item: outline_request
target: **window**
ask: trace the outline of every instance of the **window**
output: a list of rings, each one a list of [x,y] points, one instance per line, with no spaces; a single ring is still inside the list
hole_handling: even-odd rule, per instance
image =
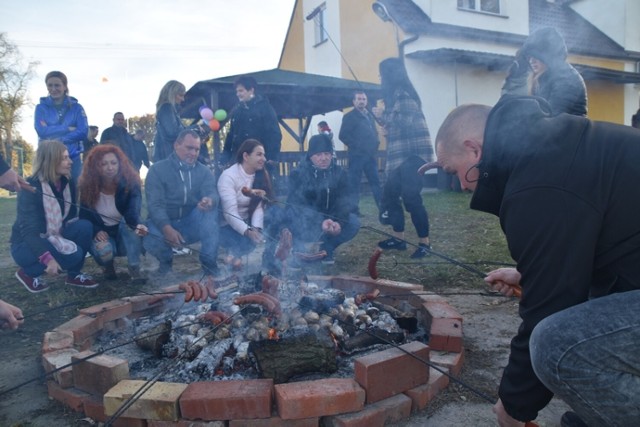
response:
[[[327,34],[324,28],[325,16],[324,12],[326,8],[326,4],[324,3],[317,7],[318,11],[314,18],[314,27],[315,41],[315,45],[319,45],[327,41]]]
[[[463,9],[481,12],[496,14],[500,14],[500,0],[457,0],[457,5],[459,9]]]

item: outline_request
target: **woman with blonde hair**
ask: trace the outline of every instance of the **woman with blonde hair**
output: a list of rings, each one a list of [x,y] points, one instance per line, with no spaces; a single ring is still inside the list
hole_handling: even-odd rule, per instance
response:
[[[171,80],[163,86],[160,92],[158,100],[156,104],[156,135],[154,141],[154,146],[153,161],[156,162],[167,158],[173,151],[173,147],[179,133],[183,130],[188,128],[196,130],[200,135],[206,132],[197,124],[189,126],[185,126],[182,121],[179,114],[179,109],[185,98],[185,85],[175,80]]]
[[[122,150],[117,146],[110,144],[100,145],[93,148],[87,157],[79,185],[81,211],[79,217],[90,221],[93,227],[92,234],[93,240],[89,250],[96,262],[104,269],[105,279],[114,281],[117,277],[114,262],[116,256],[127,256],[129,273],[132,279],[140,282],[144,281],[140,269],[141,236],[146,235],[147,228],[140,219],[141,203],[141,179]]]
[[[56,140],[45,140],[40,142],[36,155],[32,176],[27,179],[28,183],[35,188],[36,192],[24,191],[18,193],[16,220],[12,229],[11,240],[11,255],[20,267],[16,274],[17,278],[29,292],[35,293],[47,290],[49,286],[39,277],[44,273],[55,276],[65,270],[67,273],[66,284],[84,288],[93,288],[99,285],[91,277],[81,272],[86,254],[90,247],[92,234],[91,222],[77,218],[76,192],[75,183],[71,178],[72,163],[66,145]]]

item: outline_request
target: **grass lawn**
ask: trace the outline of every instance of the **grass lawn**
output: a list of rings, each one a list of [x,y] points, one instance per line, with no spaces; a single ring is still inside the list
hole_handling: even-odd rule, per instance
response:
[[[430,236],[433,250],[470,265],[475,268],[485,272],[498,267],[500,263],[512,263],[496,217],[468,209],[470,194],[432,191],[423,195],[430,219]],[[75,315],[77,309],[119,297],[139,293],[139,288],[125,281],[103,282],[98,288],[91,290],[79,289],[63,285],[63,277],[46,280],[52,285],[49,291],[39,294],[30,294],[13,277],[17,268],[10,255],[9,242],[11,227],[15,218],[16,197],[1,197],[0,202],[0,240],[6,243],[0,245],[0,297],[22,308],[32,327],[58,324]],[[421,284],[430,290],[443,291],[449,287],[462,287],[478,291],[486,290],[480,277],[435,256],[413,261],[409,256],[417,243],[415,231],[407,214],[406,239],[410,244],[407,251],[386,251],[379,260],[378,269],[381,278]],[[367,263],[378,241],[386,238],[391,228],[379,225],[372,197],[364,196],[361,201],[362,228],[354,240],[338,248],[335,266],[314,265],[309,267],[308,274],[348,274],[368,276]],[[196,250],[191,256],[176,257],[176,271],[191,271],[199,269]],[[85,270],[100,279],[100,271],[92,259],[88,259]],[[149,282],[144,288],[152,292],[154,285]],[[122,259],[118,264],[123,268],[127,261]]]

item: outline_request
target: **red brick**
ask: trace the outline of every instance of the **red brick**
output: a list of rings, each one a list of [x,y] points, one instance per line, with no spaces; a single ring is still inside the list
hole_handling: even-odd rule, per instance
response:
[[[64,323],[53,330],[54,331],[71,331],[73,334],[75,343],[79,343],[84,341],[97,332],[101,330],[102,326],[102,321],[98,318],[94,318],[84,315],[79,315],[74,318]]]
[[[436,351],[432,351],[430,357],[432,363],[438,366],[442,367],[447,368],[452,375],[458,375],[461,371],[464,359],[464,348],[459,353],[453,352]]]
[[[101,395],[105,393],[120,381],[129,377],[129,372],[128,361],[103,354],[97,355],[89,350],[72,356],[73,366],[74,386],[77,388],[92,394]],[[95,356],[83,361],[86,357]]]
[[[171,421],[151,420],[147,420],[147,426],[150,427],[179,427],[179,424],[180,425],[178,421]]]
[[[111,321],[125,317],[132,313],[132,304],[128,301],[115,299],[104,303],[81,309],[79,313],[92,317],[101,317],[103,323]]]
[[[148,422],[143,419],[139,419],[123,417],[119,417],[110,424],[114,427],[148,427]]]
[[[156,295],[139,295],[123,298],[123,300],[131,303],[132,307],[132,312],[135,313],[143,311],[161,304],[164,298],[169,299],[173,298],[172,294],[160,294]],[[177,285],[174,292],[178,291]]]
[[[84,405],[84,401],[91,397],[90,395],[78,389],[72,388],[63,389],[58,384],[53,381],[48,381],[47,384],[49,396],[54,399],[62,403],[74,411],[81,412]]]
[[[449,385],[449,377],[435,369],[431,367],[430,374],[428,383],[407,391],[405,393],[412,401],[412,412],[420,411],[426,408],[429,403],[436,395],[440,391]]]
[[[262,380],[214,381],[190,383],[179,400],[182,418],[197,420],[220,420],[266,418],[270,418],[273,398],[273,380],[269,379]]]
[[[46,353],[52,351],[64,349],[73,347],[74,341],[73,333],[70,331],[53,331],[47,332],[44,335],[42,347],[42,353]]]
[[[417,308],[421,308],[424,303],[431,302],[445,302],[446,304],[446,299],[441,296],[434,293],[429,292],[422,290],[418,291],[412,291],[408,293],[410,294],[407,298],[410,304]]]
[[[56,371],[51,376],[56,383],[62,388],[69,388],[73,386],[73,375],[72,368],[70,365],[72,360],[72,356],[77,355],[79,352],[75,349],[71,348],[61,349],[62,350],[53,351],[43,354],[42,359],[44,369],[46,373],[51,373],[52,371]]]
[[[429,377],[429,370],[424,361],[429,362],[429,346],[417,341],[402,345],[400,348],[393,348],[361,357],[355,360],[355,379],[366,391],[366,403],[376,402],[400,393],[427,382]]]
[[[285,420],[277,416],[273,417],[264,419],[242,420],[230,420],[228,427],[318,427],[320,422],[320,417],[290,420]]]
[[[284,384],[279,384],[274,387],[278,412],[279,416],[283,419],[300,419],[311,418],[361,410],[364,406],[365,392],[353,379],[339,379],[329,378],[315,381],[306,381]]]
[[[178,422],[178,427],[227,427],[226,421],[186,421],[182,420]],[[247,420],[245,421],[249,422],[252,420]]]
[[[424,317],[424,325],[426,329],[430,331],[429,347],[434,350],[452,351],[459,352],[462,347],[462,338],[463,334],[462,329],[462,316],[446,302],[435,300],[422,303],[421,313]]]
[[[92,396],[83,401],[83,411],[86,416],[94,420],[102,423],[106,421],[108,417],[105,413],[103,402],[101,397]]]
[[[358,412],[327,417],[323,418],[323,426],[330,427],[383,427],[389,423],[397,422],[409,417],[411,412],[411,399],[402,393],[394,396],[366,406],[363,410]]]
[[[459,352],[462,350],[463,342],[462,322],[457,319],[443,319],[433,318],[431,324],[429,331],[429,346],[435,350],[455,352]]]

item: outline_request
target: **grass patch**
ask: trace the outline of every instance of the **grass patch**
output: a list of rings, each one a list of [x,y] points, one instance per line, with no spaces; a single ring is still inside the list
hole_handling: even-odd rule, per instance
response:
[[[40,333],[46,331],[76,315],[79,309],[116,298],[138,294],[141,289],[150,292],[156,288],[152,282],[141,288],[126,281],[102,282],[98,288],[91,290],[76,288],[64,285],[64,276],[47,280],[51,285],[50,290],[39,294],[30,294],[13,277],[17,268],[10,255],[9,242],[11,227],[15,219],[16,198],[0,198],[0,239],[5,243],[0,246],[0,294],[2,298],[20,307],[28,318],[22,333],[6,335],[3,339],[18,339],[28,331],[36,331],[36,339],[41,339]],[[472,211],[468,207],[470,195],[464,193],[442,192],[426,192],[423,196],[429,215],[431,225],[430,238],[434,250],[486,272],[498,267],[494,263],[512,263],[497,219],[493,216]],[[481,291],[486,289],[478,276],[434,256],[416,260],[408,258],[414,249],[411,245],[407,251],[385,251],[379,262],[378,269],[382,278],[421,284],[427,289],[436,291],[454,287]],[[360,209],[365,215],[361,220],[363,227],[354,240],[338,248],[335,265],[329,266],[315,264],[308,269],[308,274],[346,274],[368,276],[367,263],[378,241],[386,238],[390,228],[380,225],[377,220],[377,211],[371,197],[364,196],[361,201]],[[191,273],[199,270],[198,255],[175,257],[174,267],[177,272]],[[406,221],[406,240],[417,245],[415,231],[407,214]],[[100,279],[100,270],[92,259],[87,259],[84,270]],[[116,262],[122,267],[127,261],[123,258]]]

